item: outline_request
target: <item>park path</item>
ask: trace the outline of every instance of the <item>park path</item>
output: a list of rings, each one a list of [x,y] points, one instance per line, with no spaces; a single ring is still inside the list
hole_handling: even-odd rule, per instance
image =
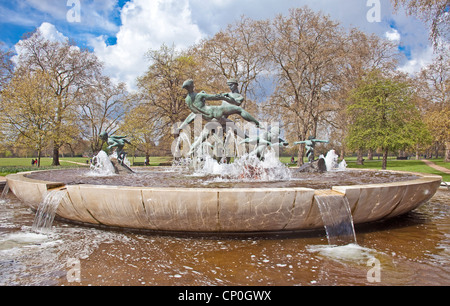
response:
[[[443,172],[447,174],[450,174],[450,170],[444,167],[440,166],[439,166],[428,160],[422,160],[425,164],[439,171]]]
[[[89,166],[89,164],[85,163],[81,163],[77,162],[69,161],[61,159],[60,158],[60,162],[64,162],[68,163],[75,164],[83,166]]]

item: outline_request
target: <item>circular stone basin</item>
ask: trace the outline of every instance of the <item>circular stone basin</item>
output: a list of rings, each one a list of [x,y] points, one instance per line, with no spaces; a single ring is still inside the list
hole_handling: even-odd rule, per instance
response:
[[[394,217],[415,209],[433,197],[439,187],[442,177],[425,174],[385,171],[360,171],[328,172],[324,174],[294,174],[290,181],[263,182],[236,181],[207,176],[193,176],[166,168],[157,168],[150,171],[142,171],[135,174],[106,177],[89,177],[86,170],[68,170],[29,172],[9,175],[7,179],[10,190],[23,202],[36,210],[50,190],[65,190],[66,193],[56,212],[59,217],[73,221],[96,225],[159,231],[190,232],[267,232],[294,231],[320,228],[324,226],[317,201],[318,197],[342,198],[335,205],[342,205],[344,197],[348,200],[355,224],[369,222]]]

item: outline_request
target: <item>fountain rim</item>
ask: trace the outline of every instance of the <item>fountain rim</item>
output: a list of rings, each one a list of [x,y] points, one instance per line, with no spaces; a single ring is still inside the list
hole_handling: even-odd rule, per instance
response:
[[[34,173],[62,171],[69,170],[67,169],[53,169],[49,170],[38,170],[21,172],[7,175],[6,180],[7,182],[13,178],[20,178],[31,183],[45,184],[48,190],[63,188],[69,186],[98,187],[109,189],[115,189],[119,188],[130,189],[155,190],[180,191],[180,189],[184,190],[201,191],[215,191],[220,192],[228,189],[235,191],[245,191],[249,190],[256,191],[261,190],[265,191],[272,190],[280,191],[293,190],[311,190],[322,193],[328,191],[336,191],[343,188],[347,189],[350,188],[394,186],[395,185],[409,185],[415,183],[421,182],[425,179],[442,180],[441,176],[429,173],[412,172],[408,171],[371,169],[354,169],[358,171],[375,172],[383,171],[382,172],[413,175],[418,177],[417,179],[394,182],[367,184],[344,185],[340,186],[333,186],[329,189],[318,189],[302,187],[262,187],[264,188],[254,187],[250,188],[246,187],[233,187],[225,188],[216,187],[212,188],[202,187],[167,187],[137,186],[115,185],[89,184],[66,184],[62,182],[48,180],[40,180],[27,177],[29,175]],[[156,166],[151,169],[167,169],[167,166]],[[137,169],[141,167],[133,167]]]
[[[63,200],[57,212],[59,218],[86,224],[105,226],[109,228],[121,228],[159,232],[208,233],[253,233],[257,232],[284,233],[324,228],[317,203],[317,196],[336,196],[347,198],[355,224],[366,223],[391,218],[411,211],[430,200],[440,186],[442,177],[437,175],[412,172],[385,170],[389,172],[412,174],[419,178],[413,180],[373,184],[344,186],[336,186],[329,189],[315,189],[299,187],[269,188],[203,188],[142,187],[81,184],[69,185],[60,182],[42,181],[26,177],[26,175],[36,172],[59,170],[43,170],[11,174],[6,177],[11,190],[22,202],[35,209],[49,192],[55,190],[67,189],[67,200]],[[357,169],[363,171],[380,171],[372,169]]]

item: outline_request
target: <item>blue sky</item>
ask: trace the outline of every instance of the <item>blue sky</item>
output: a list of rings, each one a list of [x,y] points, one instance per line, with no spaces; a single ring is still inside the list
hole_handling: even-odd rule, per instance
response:
[[[30,32],[45,22],[55,25],[60,32],[67,36],[76,40],[78,44],[88,47],[87,43],[89,36],[97,36],[105,34],[113,38],[119,29],[121,23],[120,16],[120,11],[127,1],[81,0],[78,1],[80,5],[81,22],[69,22],[67,19],[67,14],[74,6],[67,5],[72,1],[64,0],[0,0],[0,40],[11,46],[18,42],[24,33]]]
[[[67,37],[73,39],[79,46],[89,48],[105,63],[105,72],[117,81],[124,81],[133,89],[136,77],[144,73],[147,65],[144,55],[149,49],[158,49],[163,42],[169,45],[175,44],[180,49],[185,48],[215,33],[243,15],[256,19],[272,18],[279,13],[286,14],[290,8],[307,5],[312,9],[329,15],[345,27],[356,27],[368,33],[373,33],[396,42],[400,50],[405,56],[400,68],[412,74],[433,59],[432,47],[428,40],[428,30],[421,22],[401,12],[394,14],[389,0],[29,0],[0,0],[0,40],[13,49],[24,34],[39,28],[49,37]],[[366,15],[371,12],[379,13],[379,20],[371,22]],[[67,15],[74,12],[80,14],[80,20],[74,22]]]

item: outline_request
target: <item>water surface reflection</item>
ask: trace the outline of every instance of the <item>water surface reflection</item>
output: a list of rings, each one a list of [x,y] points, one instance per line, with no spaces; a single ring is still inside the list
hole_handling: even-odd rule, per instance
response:
[[[381,264],[381,285],[450,285],[450,191],[440,189],[430,202],[408,214],[391,220],[356,226],[358,246],[349,246],[339,249],[329,249],[324,231],[319,231],[272,235],[232,236],[179,236],[104,230],[96,228],[88,228],[56,221],[52,232],[47,234],[35,234],[31,228],[34,218],[33,212],[9,193],[7,200],[0,200],[0,285],[257,285],[369,285],[367,275],[371,267],[366,264],[370,258],[376,258]],[[67,276],[73,267],[69,263],[72,258],[79,262],[80,282],[69,282]]]

